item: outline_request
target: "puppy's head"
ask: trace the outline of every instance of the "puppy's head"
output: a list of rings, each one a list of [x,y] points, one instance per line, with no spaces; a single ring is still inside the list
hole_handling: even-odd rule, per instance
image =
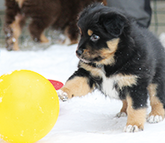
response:
[[[87,63],[104,64],[104,65],[113,64],[115,63],[114,55],[118,48],[118,45],[122,36],[125,34],[125,30],[128,25],[128,21],[126,17],[120,12],[117,10],[112,8],[106,7],[100,4],[93,4],[82,11],[80,15],[77,23],[81,36],[76,53],[79,59],[84,62]]]

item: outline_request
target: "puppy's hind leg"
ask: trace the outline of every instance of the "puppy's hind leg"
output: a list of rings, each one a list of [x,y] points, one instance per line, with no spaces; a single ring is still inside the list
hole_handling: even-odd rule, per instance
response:
[[[126,112],[127,108],[127,105],[128,107],[127,102],[126,100],[122,100],[123,104],[122,109],[121,108],[120,112],[115,116],[119,118],[122,117],[126,117],[127,115],[127,110]]]
[[[46,43],[50,41],[45,37],[44,32],[44,31],[48,26],[49,28],[49,24],[50,24],[48,19],[43,18],[39,18],[37,19],[33,19],[29,26],[29,30],[33,40],[36,42]]]
[[[163,94],[163,93],[160,87],[159,86],[161,85],[155,84],[151,84],[148,86],[148,90],[150,97],[150,103],[152,110],[148,117],[147,116],[147,121],[150,123],[157,123],[163,120],[165,115],[165,111],[163,107],[163,103],[161,102],[160,98]]]
[[[20,34],[21,34],[22,28],[25,22],[25,17],[20,14],[17,14],[15,18],[15,21],[9,26],[12,28],[13,32],[13,37],[7,40],[9,41],[9,40],[13,42],[13,50],[17,51],[18,49],[19,51],[19,47],[18,44],[19,46],[18,42]]]
[[[4,30],[6,41],[6,46],[7,50],[19,50],[18,43],[18,39],[21,33],[21,30],[25,22],[25,17],[20,13],[20,9],[17,2],[13,0],[14,1],[8,1],[6,0],[5,3],[6,1],[5,5],[6,3],[5,19]]]

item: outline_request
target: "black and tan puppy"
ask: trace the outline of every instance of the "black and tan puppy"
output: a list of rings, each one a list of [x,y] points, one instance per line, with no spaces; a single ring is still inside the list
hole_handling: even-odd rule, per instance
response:
[[[80,11],[85,7],[90,4],[94,2],[102,2],[106,5],[106,0],[52,0],[5,0],[6,9],[5,12],[5,24],[4,28],[6,39],[6,46],[8,50],[17,50],[19,49],[18,44],[18,40],[19,36],[27,18],[31,18],[31,21],[29,25],[29,30],[32,37],[36,42],[46,43],[48,40],[44,35],[44,30],[50,26],[54,27],[53,28],[53,29],[62,30],[67,37],[68,37],[69,41],[67,44],[73,44],[77,43],[78,37],[78,30],[76,25],[77,21],[77,16]]]
[[[129,132],[136,132],[144,129],[144,125],[146,118],[146,112],[148,95],[150,95],[150,101],[152,110],[147,119],[148,122],[155,123],[162,121],[165,115],[165,53],[164,49],[160,43],[147,29],[143,29],[137,26],[135,21],[116,9],[106,7],[99,4],[93,4],[82,11],[78,21],[78,26],[80,30],[81,36],[76,53],[80,60],[77,71],[70,77],[63,88],[58,93],[63,100],[77,96],[81,96],[93,91],[94,89],[98,89],[107,96],[122,100],[123,104],[121,111],[117,114],[118,118],[124,114],[128,116],[127,122],[124,131]]]

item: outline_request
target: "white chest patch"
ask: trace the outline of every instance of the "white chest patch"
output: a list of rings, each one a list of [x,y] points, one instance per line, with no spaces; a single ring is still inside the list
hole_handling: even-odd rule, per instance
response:
[[[102,91],[103,93],[111,98],[119,99],[119,95],[115,88],[114,87],[114,83],[116,81],[112,78],[108,78],[104,76],[103,75],[102,89]]]
[[[97,75],[101,77],[102,79],[102,85],[100,85],[101,87],[102,92],[106,95],[112,98],[119,99],[121,98],[119,98],[119,94],[116,90],[114,86],[114,84],[117,84],[118,88],[122,90],[124,86],[125,87],[128,87],[126,86],[132,87],[132,86],[137,84],[137,79],[139,78],[135,75],[127,75],[119,74],[108,77],[107,78],[102,70],[98,70],[100,71],[97,71]]]

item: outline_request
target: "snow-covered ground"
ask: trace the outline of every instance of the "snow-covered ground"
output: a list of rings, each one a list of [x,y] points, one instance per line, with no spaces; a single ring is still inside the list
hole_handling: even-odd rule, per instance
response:
[[[119,112],[122,105],[120,101],[115,100],[107,98],[98,91],[96,91],[93,93],[80,98],[73,98],[65,102],[60,102],[60,111],[58,119],[54,127],[49,134],[36,143],[123,143],[156,143],[154,142],[165,143],[164,135],[165,137],[165,121],[155,124],[145,123],[145,127],[144,131],[136,133],[124,133],[123,129],[126,123],[127,117],[115,118],[115,115]],[[40,49],[38,45],[37,50],[15,51],[10,52],[3,48],[0,48],[0,75],[15,70],[21,69],[25,69],[32,70],[39,73],[49,79],[59,80],[64,83],[68,78],[77,68],[78,59],[75,54],[75,52],[77,45],[67,46],[56,45],[52,45],[46,49]],[[5,142],[0,139],[0,143],[4,143]],[[150,110],[150,106],[148,112],[148,114]]]

